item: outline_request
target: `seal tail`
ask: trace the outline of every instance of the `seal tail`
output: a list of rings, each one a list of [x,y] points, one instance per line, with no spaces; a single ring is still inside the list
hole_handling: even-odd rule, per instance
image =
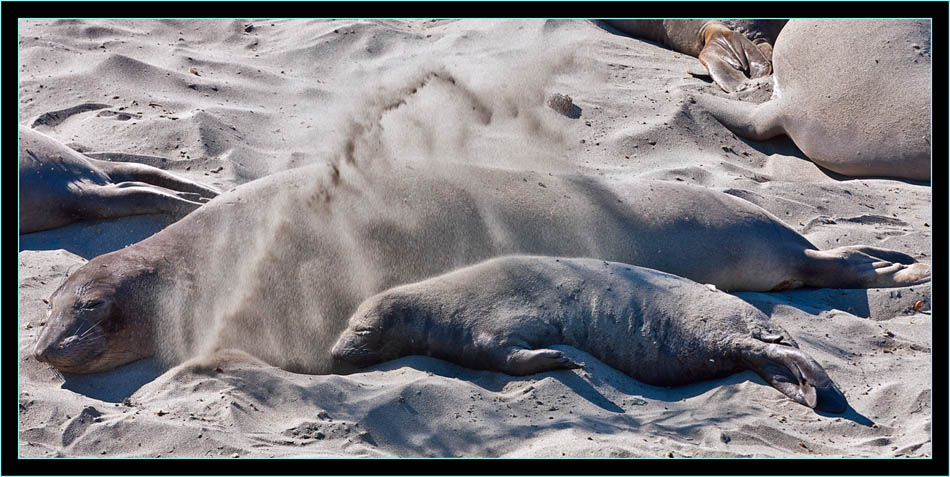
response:
[[[795,401],[816,410],[833,413],[843,413],[848,407],[847,400],[818,362],[799,349],[785,344],[768,344],[760,351],[755,353],[749,364],[751,368],[772,386]]]

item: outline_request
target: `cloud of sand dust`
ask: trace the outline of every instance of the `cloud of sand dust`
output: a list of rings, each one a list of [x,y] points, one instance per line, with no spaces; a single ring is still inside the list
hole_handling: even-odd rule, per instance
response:
[[[347,128],[341,148],[347,160],[354,161],[357,154],[362,154],[361,161],[414,161],[457,162],[498,167],[560,169],[565,155],[564,118],[545,105],[547,98],[557,90],[554,81],[557,75],[569,72],[574,65],[574,51],[551,51],[540,47],[494,60],[497,64],[481,66],[498,74],[474,75],[430,60],[407,68],[391,76],[378,78],[366,87],[377,92],[362,101],[346,120]]]
[[[563,168],[567,152],[563,131],[566,119],[545,105],[547,97],[556,92],[556,76],[570,70],[574,62],[572,52],[554,52],[540,44],[493,60],[480,68],[449,66],[430,59],[380,76],[354,89],[352,107],[342,125],[336,155],[328,158],[323,179],[314,183],[293,184],[293,171],[281,176],[288,188],[271,187],[267,194],[234,203],[235,218],[224,215],[212,226],[219,232],[207,243],[199,244],[206,255],[199,270],[164,296],[160,341],[161,355],[169,364],[224,348],[238,348],[279,367],[295,371],[321,373],[329,371],[329,350],[357,303],[378,290],[383,277],[401,276],[402,270],[382,270],[368,256],[381,251],[360,249],[365,245],[351,237],[345,223],[319,209],[332,201],[335,188],[348,187],[364,191],[367,206],[360,212],[399,221],[402,213],[390,198],[373,195],[373,177],[400,162],[423,167],[454,162],[499,168],[557,171]],[[406,268],[419,267],[412,257],[404,257]],[[385,240],[406,240],[397,236]]]

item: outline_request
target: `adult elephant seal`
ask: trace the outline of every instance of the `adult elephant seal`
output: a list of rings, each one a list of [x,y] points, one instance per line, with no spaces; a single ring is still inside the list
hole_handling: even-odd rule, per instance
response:
[[[182,216],[201,206],[204,202],[218,194],[214,189],[173,175],[160,169],[140,164],[97,160],[85,156],[46,135],[21,125],[19,129],[19,177],[20,235],[60,227],[80,220],[103,219],[146,214],[169,214]]]
[[[237,187],[140,243],[97,257],[71,274],[51,298],[51,316],[34,349],[36,358],[73,373],[105,370],[159,351],[170,360],[186,359],[208,346],[235,347],[290,371],[321,373],[329,371],[330,348],[358,304],[367,297],[397,285],[414,282],[493,257],[514,253],[597,258],[659,269],[728,290],[768,290],[799,287],[878,287],[907,285],[929,280],[929,267],[901,253],[859,246],[821,251],[765,210],[737,197],[696,186],[660,181],[630,181],[482,168],[449,163],[426,163],[424,169],[409,163],[380,163],[356,167],[346,163],[339,166],[317,165],[281,172]]]
[[[744,90],[747,77],[754,79],[769,75],[772,70],[771,63],[772,49],[776,39],[787,20],[616,20],[604,20],[609,25],[624,33],[660,43],[676,51],[697,57],[720,88],[729,93]]]
[[[776,43],[773,58],[774,91],[772,99],[758,105],[705,95],[695,97],[696,102],[737,135],[759,141],[786,133],[805,155],[819,166],[847,176],[880,176],[930,181],[931,109],[931,29],[929,20],[861,20],[791,20],[783,29]]]
[[[787,332],[771,322],[765,314],[741,299],[683,278],[650,269],[592,259],[560,259],[552,257],[509,256],[490,260],[414,284],[396,287],[369,298],[360,305],[331,352],[334,359],[361,367],[409,355],[429,355],[468,367],[521,375],[580,366],[549,346],[559,344],[576,347],[640,381],[658,386],[675,386],[725,376],[744,369],[753,370],[774,387],[802,405],[837,413],[846,410],[846,399],[819,364],[799,349]]]

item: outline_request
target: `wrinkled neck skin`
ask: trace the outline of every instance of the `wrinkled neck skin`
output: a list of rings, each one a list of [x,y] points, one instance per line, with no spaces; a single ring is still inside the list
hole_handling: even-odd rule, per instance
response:
[[[415,304],[392,318],[386,329],[385,335],[392,336],[385,345],[387,349],[383,356],[386,360],[413,355],[431,356],[475,369],[490,369],[492,365],[488,356],[483,356],[485,347],[479,345],[477,336],[469,336],[477,333],[478,325],[457,323],[453,320],[453,316],[436,309],[430,309],[428,304]]]
[[[140,242],[121,250],[121,258],[124,267],[141,272],[150,271],[149,277],[142,277],[145,295],[141,299],[153,306],[157,305],[155,301],[163,296],[163,290],[177,289],[182,288],[183,282],[191,279],[194,274],[201,272],[201,265],[194,257],[195,238],[178,234],[167,234],[160,232]],[[169,227],[182,224],[178,222]]]
[[[122,256],[116,256],[113,260],[113,273],[121,277],[121,283],[116,292],[132,298],[128,301],[136,306],[136,312],[131,316],[138,316],[142,324],[148,323],[154,304],[155,289],[168,281],[163,278],[173,273],[172,266],[174,262],[163,255],[152,255],[147,248],[138,248],[128,247]]]
[[[172,251],[166,250],[161,254],[148,247],[140,247],[134,245],[120,251],[121,254],[107,257],[108,272],[118,278],[115,293],[127,307],[126,312],[128,317],[138,325],[151,327],[154,323],[153,319],[157,305],[156,300],[157,296],[156,289],[172,281],[174,274],[175,259],[169,258],[179,256]]]
[[[393,337],[399,337],[386,344],[389,349],[387,354],[395,358],[413,355],[433,356],[441,359],[445,359],[448,355],[435,337],[446,335],[445,326],[433,321],[427,310],[416,307],[410,312],[402,313],[389,324],[389,329]]]

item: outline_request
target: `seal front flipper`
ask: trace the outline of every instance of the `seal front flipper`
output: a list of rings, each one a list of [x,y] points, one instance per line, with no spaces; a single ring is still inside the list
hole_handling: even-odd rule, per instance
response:
[[[799,349],[789,345],[779,344],[764,344],[760,342],[751,346],[744,358],[749,367],[775,388],[797,402],[820,411],[835,413],[844,412],[847,408],[847,400],[822,367],[812,358]]]
[[[582,368],[583,366],[567,357],[560,351],[546,348],[530,350],[513,346],[505,349],[498,362],[498,369],[507,374],[519,376],[534,374],[553,370]]]

